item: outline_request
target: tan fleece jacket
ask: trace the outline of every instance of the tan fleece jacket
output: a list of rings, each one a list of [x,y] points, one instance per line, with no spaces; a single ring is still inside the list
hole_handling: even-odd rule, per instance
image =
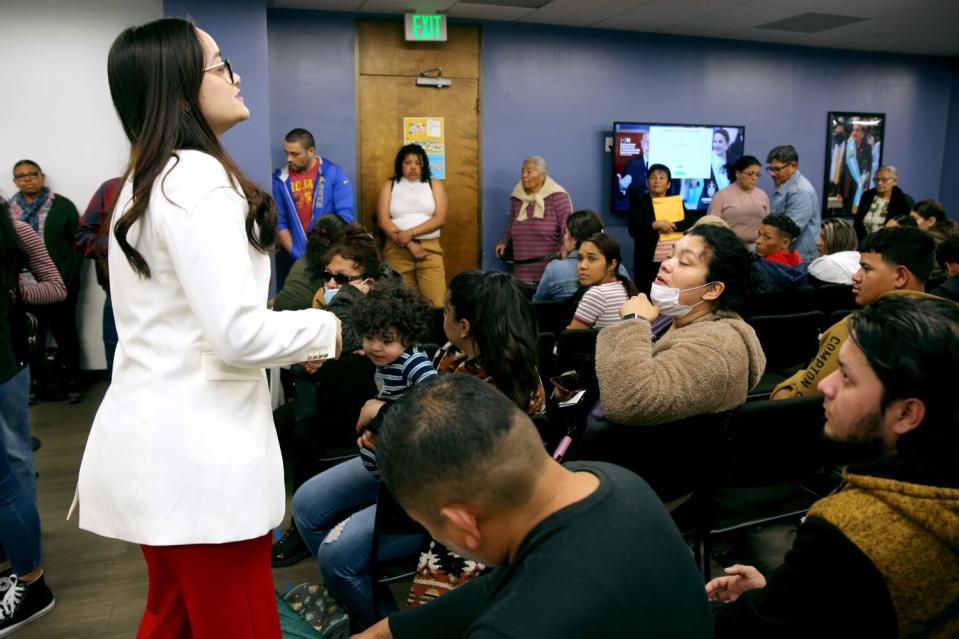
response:
[[[833,524],[872,561],[884,578],[897,615],[899,635],[905,637],[959,637],[959,489],[929,486],[864,475],[845,473],[847,484],[843,490],[814,504],[808,515],[821,517]]]
[[[758,383],[765,369],[766,359],[754,330],[735,313],[717,310],[684,327],[671,329],[656,343],[652,345],[650,323],[642,319],[625,321],[605,328],[599,333],[596,349],[596,370],[602,406],[607,418],[614,422],[636,425],[650,425],[666,423],[696,415],[730,410],[744,403],[748,390]]]

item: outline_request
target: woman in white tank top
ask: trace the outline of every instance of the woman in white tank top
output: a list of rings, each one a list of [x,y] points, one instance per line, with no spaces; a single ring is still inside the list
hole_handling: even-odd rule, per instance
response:
[[[446,290],[442,247],[439,240],[441,228],[445,222],[448,206],[447,197],[442,182],[431,180],[428,158],[420,145],[411,144],[400,148],[394,163],[394,176],[382,185],[377,204],[377,222],[386,236],[383,254],[388,264],[403,276],[405,282],[422,293],[437,308],[444,306]]]

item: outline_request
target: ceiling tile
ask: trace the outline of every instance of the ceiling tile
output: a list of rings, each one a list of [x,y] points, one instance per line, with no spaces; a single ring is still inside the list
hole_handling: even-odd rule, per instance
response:
[[[533,9],[517,7],[507,7],[490,5],[459,2],[451,7],[447,13],[449,17],[502,21],[517,21],[533,13]]]
[[[532,22],[572,26],[590,26],[646,4],[657,0],[591,0],[587,2],[580,0],[554,0],[547,5],[537,10],[523,21]]]

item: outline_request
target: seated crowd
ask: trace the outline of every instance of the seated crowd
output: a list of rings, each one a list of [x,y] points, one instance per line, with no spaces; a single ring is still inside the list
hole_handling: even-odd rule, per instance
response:
[[[592,210],[573,211],[570,195],[548,175],[543,158],[530,156],[511,195],[510,218],[496,255],[513,262],[513,273],[464,271],[446,281],[437,231],[446,219],[446,196],[415,149],[402,148],[379,198],[377,219],[386,241],[332,213],[317,217],[271,304],[276,311],[323,307],[341,322],[343,357],[314,371],[283,372],[288,402],[273,413],[293,491],[292,523],[272,551],[277,568],[314,556],[327,594],[348,616],[347,629],[364,637],[619,637],[798,636],[812,628],[829,636],[959,636],[959,401],[949,388],[959,349],[959,233],[938,200],[914,201],[899,188],[896,167],[881,167],[854,220],[809,221],[808,195],[794,148],[771,150],[768,162],[778,189],[771,203],[755,186],[762,165],[750,155],[729,168],[737,180],[718,193],[708,216],[684,209],[680,221],[657,218],[657,200],[672,192],[670,167],[650,165],[646,184],[629,190],[628,231],[634,242],[633,279],[623,263],[622,247]],[[767,354],[745,311],[773,292],[787,296],[826,286],[848,286],[856,308],[821,332],[817,353],[773,388],[769,400],[824,396],[826,438],[839,442],[871,445],[872,457],[843,468],[841,488],[813,504],[781,566],[766,579],[754,566],[728,565],[725,575],[705,583],[678,525],[677,509],[692,493],[665,497],[643,476],[596,458],[560,463],[544,446],[553,417],[570,394],[544,385],[541,373],[556,352],[542,353],[535,304],[566,300],[569,308],[559,325],[596,339],[584,358],[590,402],[570,438],[602,420],[638,430],[706,416],[717,423],[746,403],[767,371]],[[378,579],[378,563],[404,560],[416,574],[407,609],[402,610]],[[399,505],[411,520],[399,531],[380,531],[378,509]],[[332,441],[357,444],[339,464],[323,459]],[[331,619],[317,619],[315,625],[329,633]]]

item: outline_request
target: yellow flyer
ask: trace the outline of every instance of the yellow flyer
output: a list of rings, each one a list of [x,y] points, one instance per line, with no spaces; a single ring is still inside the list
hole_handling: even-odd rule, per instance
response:
[[[438,179],[445,179],[445,132],[444,119],[440,117],[403,117],[403,126],[404,145],[411,144],[416,144],[422,147],[426,153],[429,161],[432,177]]]
[[[684,219],[683,199],[678,195],[659,198],[652,198],[655,220],[664,220],[672,222],[678,222]],[[684,234],[680,232],[674,233],[660,233],[660,241],[672,241],[680,239]]]

